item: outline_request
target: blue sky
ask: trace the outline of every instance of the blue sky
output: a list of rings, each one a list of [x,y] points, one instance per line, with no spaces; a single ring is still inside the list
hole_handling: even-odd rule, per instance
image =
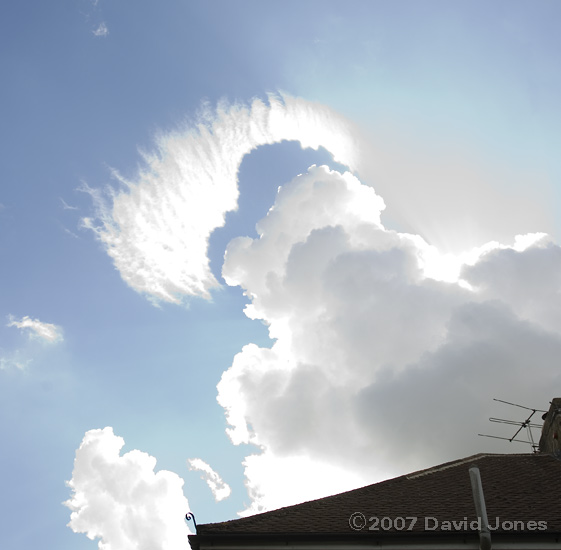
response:
[[[166,548],[183,548],[183,494],[200,523],[218,521],[343,490],[474,453],[525,450],[476,437],[490,430],[486,417],[509,415],[493,396],[545,409],[559,387],[561,220],[559,4],[555,2],[348,2],[231,2],[69,0],[52,4],[35,1],[5,6],[0,22],[2,176],[0,186],[0,381],[1,547],[94,549],[101,540],[112,550],[140,547],[117,511],[120,502]],[[231,487],[231,495],[217,502],[196,468],[190,470],[186,460],[200,458]],[[69,528],[71,510],[80,518]],[[156,479],[168,489],[157,494]],[[110,518],[95,508],[101,501]],[[160,522],[146,524],[144,513]]]

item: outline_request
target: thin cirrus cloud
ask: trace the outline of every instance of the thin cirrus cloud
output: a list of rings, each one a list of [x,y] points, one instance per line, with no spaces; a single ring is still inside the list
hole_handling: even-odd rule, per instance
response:
[[[193,459],[188,459],[187,462],[190,469],[201,472],[201,477],[207,484],[217,502],[221,501],[229,497],[231,493],[231,489],[229,485],[223,481],[221,477],[217,472],[213,470],[211,466],[198,457]]]
[[[85,533],[91,540],[99,539],[99,550],[145,549],[180,550],[185,548],[189,531],[184,518],[189,509],[189,504],[183,493],[183,480],[177,474],[163,470],[155,472],[156,459],[144,452],[133,450],[121,456],[120,452],[125,443],[123,438],[115,435],[110,427],[87,431],[76,454],[72,478],[67,484],[73,492],[71,498],[64,503],[72,511],[69,526],[75,533]]]
[[[9,327],[15,327],[28,333],[32,337],[50,343],[57,343],[63,341],[63,332],[61,327],[51,323],[47,323],[43,322],[38,319],[33,319],[29,316],[25,316],[18,320],[13,315],[8,316],[9,321],[7,325]]]
[[[134,181],[128,181],[115,174],[124,186],[124,191],[109,190],[109,198],[99,191],[84,187],[92,195],[97,211],[95,217],[83,219],[84,225],[94,231],[127,284],[153,301],[179,303],[187,296],[210,297],[210,291],[219,285],[210,270],[207,252],[209,235],[224,224],[226,212],[236,210],[238,197],[237,172],[244,156],[259,146],[287,140],[298,140],[303,147],[316,149],[322,145],[331,152],[336,160],[350,167],[354,166],[356,154],[349,123],[327,107],[299,98],[271,95],[266,103],[256,98],[250,105],[222,103],[215,112],[204,112],[196,125],[181,132],[170,133],[157,139],[157,153],[144,155],[145,165]]]
[[[17,350],[8,354],[0,356],[0,370],[8,370],[14,368],[18,370],[22,370],[26,369],[31,362],[31,359],[23,357],[20,350]]]

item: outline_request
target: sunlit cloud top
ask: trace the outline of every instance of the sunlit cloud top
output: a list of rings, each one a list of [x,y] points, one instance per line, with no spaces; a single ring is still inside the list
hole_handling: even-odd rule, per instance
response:
[[[347,121],[327,107],[305,100],[284,95],[270,96],[267,103],[256,99],[249,105],[221,103],[216,110],[208,110],[200,115],[198,122],[184,130],[162,136],[158,140],[156,153],[144,155],[145,164],[132,182],[115,173],[122,186],[121,190],[108,189],[107,195],[86,186],[96,203],[97,217],[84,219],[85,226],[93,230],[104,245],[126,283],[154,301],[180,303],[185,296],[210,297],[210,290],[219,285],[210,269],[207,255],[208,239],[212,231],[224,224],[226,212],[236,210],[238,197],[237,174],[243,157],[258,146],[288,140],[299,141],[304,148],[324,147],[333,154],[335,160],[352,168],[356,165],[357,150]]]

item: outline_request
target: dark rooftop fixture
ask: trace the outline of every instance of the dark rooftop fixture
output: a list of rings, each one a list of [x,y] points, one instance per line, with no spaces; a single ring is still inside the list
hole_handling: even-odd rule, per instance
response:
[[[186,521],[188,521],[192,520],[195,528],[195,533],[197,533],[197,525],[195,516],[193,512],[188,512],[185,517]]]
[[[529,444],[534,452],[538,452],[538,446],[535,442],[532,431],[532,428],[541,428],[541,424],[532,423],[531,420],[536,412],[548,413],[544,410],[536,409],[513,403],[498,399],[492,399],[495,401],[532,411],[530,415],[523,421],[518,421],[491,417],[488,419],[492,422],[517,426],[519,427],[511,438],[485,434],[478,434],[479,436],[505,440],[512,442],[524,443]],[[516,438],[524,428],[526,427],[528,439],[526,440]],[[545,415],[541,417],[544,418]]]
[[[539,442],[539,451],[543,453],[548,453],[560,456],[561,454],[561,445],[560,441],[561,435],[561,398],[554,398],[551,402],[550,410],[543,416],[544,422],[541,435]]]

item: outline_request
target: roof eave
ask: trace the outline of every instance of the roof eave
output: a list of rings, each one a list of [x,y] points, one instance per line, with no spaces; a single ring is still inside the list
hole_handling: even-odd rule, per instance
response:
[[[339,550],[369,550],[381,548],[392,550],[429,550],[437,548],[444,548],[451,550],[479,550],[479,539],[478,532],[472,533],[415,533],[395,535],[376,536],[305,533],[299,534],[233,534],[205,534],[189,535],[189,542],[193,550],[246,550],[256,548],[260,550],[277,550],[288,547],[292,550],[323,550],[331,548]],[[561,533],[555,532],[538,533],[532,532],[519,532],[515,534],[505,533],[492,533],[493,550],[505,550],[509,549],[524,550],[540,550],[561,549]]]

